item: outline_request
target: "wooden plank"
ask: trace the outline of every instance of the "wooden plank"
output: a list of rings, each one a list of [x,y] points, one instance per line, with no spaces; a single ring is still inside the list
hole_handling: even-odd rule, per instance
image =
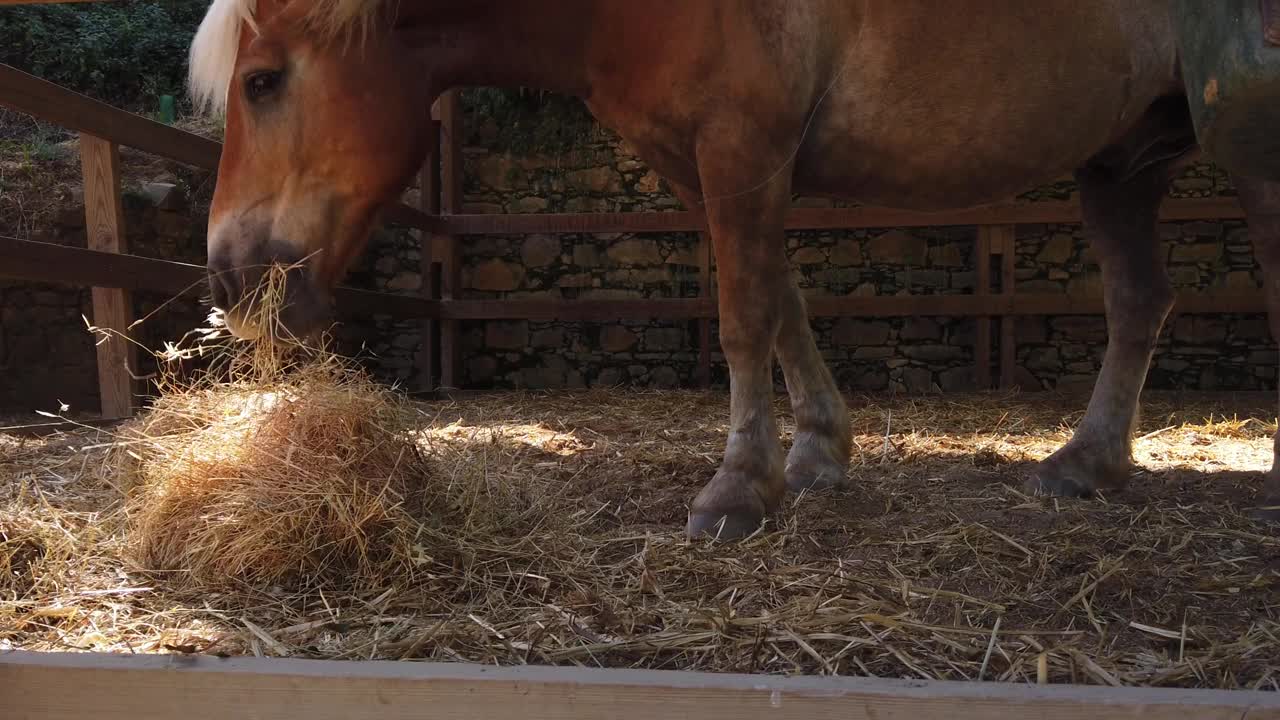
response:
[[[1078,224],[1082,220],[1078,203],[1065,200],[998,204],[976,208],[929,213],[876,207],[828,208],[794,208],[788,213],[786,227],[790,230],[812,230],[887,227],[916,227],[1027,224]],[[440,219],[440,231],[454,235],[481,234],[510,234],[692,232],[703,228],[701,213],[690,211],[663,212],[498,214],[457,214]],[[1243,210],[1235,198],[1171,199],[1162,206],[1161,219],[1165,221],[1207,219],[1244,219]]]
[[[618,300],[429,300],[417,296],[380,293],[341,287],[336,290],[336,309],[344,315],[381,314],[396,316],[428,316],[458,320],[501,319],[546,319],[577,320],[634,318],[692,319],[716,316],[714,298]],[[98,286],[197,296],[207,292],[203,266],[10,238],[0,236],[0,278],[78,286]],[[1010,296],[940,295],[808,297],[806,301],[811,317],[869,316],[874,317],[1012,315],[1102,315],[1103,298],[1056,294],[1015,294]],[[1266,299],[1260,290],[1245,292],[1200,291],[1178,295],[1175,310],[1185,314],[1266,313]]]
[[[977,390],[985,391],[990,389],[992,380],[991,355],[991,316],[982,315],[975,318],[975,339],[974,356],[975,360],[974,381]],[[991,289],[991,276],[992,226],[984,225],[979,227],[975,243],[974,259],[976,274],[975,296],[982,297],[989,296]]]
[[[1280,716],[1280,695],[1275,692],[1025,685],[838,677],[790,677],[692,672],[531,666],[503,667],[462,664],[207,657],[120,654],[12,652],[0,655],[0,687],[5,688],[5,717],[9,720],[65,720],[92,717],[96,720],[142,720],[180,717],[186,720],[223,720],[227,718],[334,720],[446,718],[464,720],[517,717],[523,720],[594,720],[602,718],[733,720],[869,720],[946,717],[950,720],[1074,719],[1109,720],[1277,720]]]
[[[1009,315],[1002,315],[999,320],[1000,330],[1000,388],[1004,390],[1012,389],[1016,382],[1017,355],[1016,340],[1016,319]],[[1001,273],[1001,293],[1013,297],[1016,292],[1016,225],[1001,226],[1001,244],[1002,250]]]
[[[0,278],[37,282],[46,282],[79,287],[94,286],[199,297],[208,293],[205,267],[197,265],[11,238],[0,236]],[[418,297],[375,292],[339,286],[335,292],[335,310],[344,317],[377,314],[405,316],[439,315],[439,302]]]
[[[0,64],[0,105],[75,131],[111,140],[117,143],[210,170],[217,170],[221,150],[219,143],[111,106],[24,72],[8,65]]]
[[[132,377],[137,368],[136,347],[129,336],[133,316],[132,297],[127,289],[96,287],[92,287],[92,324],[107,334],[96,338],[96,349],[101,415],[107,418],[123,418],[133,415],[133,399],[136,388]],[[80,134],[80,145],[86,218],[87,245],[89,249],[107,253],[127,253],[121,196],[119,149],[116,144],[87,134]]]
[[[464,202],[464,158],[462,150],[463,124],[461,98],[457,91],[450,91],[439,98],[441,138],[441,212],[447,215],[460,213]],[[435,237],[436,258],[440,265],[440,298],[444,301],[452,300],[461,294],[461,252],[457,236],[447,231]],[[447,318],[440,323],[439,353],[440,357],[440,385],[449,388],[460,388],[461,372],[461,353],[458,321]]]
[[[440,219],[438,215],[426,213],[419,209],[410,207],[402,203],[398,203],[385,207],[379,219],[382,224],[411,228],[433,233],[440,231]]]

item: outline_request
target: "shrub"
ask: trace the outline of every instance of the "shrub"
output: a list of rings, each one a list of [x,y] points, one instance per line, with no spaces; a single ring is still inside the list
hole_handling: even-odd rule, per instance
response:
[[[110,3],[35,5],[0,9],[0,61],[118,106],[153,109],[157,97],[164,93],[185,97],[186,51],[207,6],[207,0],[165,0],[161,2],[134,0]]]

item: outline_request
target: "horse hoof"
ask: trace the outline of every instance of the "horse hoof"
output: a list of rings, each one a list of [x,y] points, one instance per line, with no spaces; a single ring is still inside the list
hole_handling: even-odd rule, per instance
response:
[[[722,541],[734,541],[747,537],[758,530],[763,521],[763,514],[744,509],[730,512],[719,512],[697,511],[690,513],[687,526],[687,535],[692,541],[704,537]]]
[[[800,463],[790,464],[786,467],[785,475],[788,488],[793,492],[799,492],[807,490],[823,490],[833,488],[843,488],[848,484],[845,466],[834,462],[827,461],[818,463]]]
[[[848,442],[841,442],[850,435],[846,429],[824,435],[808,432],[797,433],[793,447],[787,457],[784,473],[788,489],[794,492],[845,487],[848,483],[849,451]]]
[[[1134,468],[1127,462],[1120,463],[1108,462],[1089,449],[1066,445],[1037,465],[1024,484],[1025,491],[1030,494],[1063,497],[1090,498],[1100,489],[1112,489],[1125,486]]]
[[[1071,476],[1052,466],[1046,467],[1042,462],[1024,483],[1024,491],[1029,495],[1078,498],[1086,498],[1092,496],[1094,490],[1081,479]]]

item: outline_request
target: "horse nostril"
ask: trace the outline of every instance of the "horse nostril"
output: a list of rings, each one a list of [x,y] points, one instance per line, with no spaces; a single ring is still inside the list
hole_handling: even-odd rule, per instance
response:
[[[229,267],[217,269],[210,269],[209,280],[213,305],[217,308],[224,311],[230,311],[239,300],[241,295],[238,280],[239,272]]]

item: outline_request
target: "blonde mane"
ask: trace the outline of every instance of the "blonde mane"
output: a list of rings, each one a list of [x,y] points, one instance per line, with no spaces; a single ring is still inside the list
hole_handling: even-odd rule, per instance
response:
[[[258,28],[255,18],[258,0],[213,0],[192,42],[189,53],[189,87],[191,98],[198,112],[217,114],[225,112],[227,96],[236,60],[242,28],[247,26],[256,33]],[[302,18],[306,30],[320,37],[329,39],[345,34],[365,35],[374,18],[384,6],[384,0],[289,0],[295,2],[306,2],[311,6]]]

